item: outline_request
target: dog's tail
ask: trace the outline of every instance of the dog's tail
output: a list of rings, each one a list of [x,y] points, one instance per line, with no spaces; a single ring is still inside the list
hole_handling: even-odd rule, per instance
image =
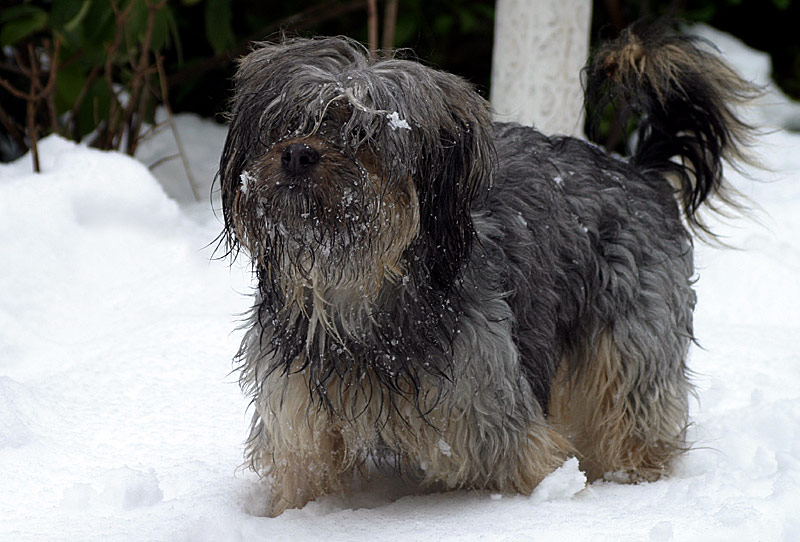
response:
[[[737,206],[735,194],[726,184],[723,177],[723,160],[735,167],[745,163],[754,163],[747,153],[753,129],[736,115],[734,107],[759,95],[757,87],[745,81],[698,38],[670,33],[663,23],[642,30],[632,27],[624,31],[620,37],[599,50],[585,72],[586,99],[597,111],[609,104],[622,108],[623,127],[632,118],[638,123],[636,147],[631,156],[633,163],[646,170],[660,172],[676,184],[685,216],[690,225],[711,234],[696,213],[710,195],[716,195],[721,202]],[[721,210],[712,203],[709,207]]]

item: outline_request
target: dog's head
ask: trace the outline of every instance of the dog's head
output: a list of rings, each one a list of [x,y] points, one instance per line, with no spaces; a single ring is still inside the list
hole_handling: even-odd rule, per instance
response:
[[[402,59],[372,60],[360,44],[344,38],[288,40],[280,44],[261,44],[241,61],[235,80],[231,122],[220,165],[220,174],[227,246],[232,252],[244,247],[263,277],[276,282],[285,290],[314,283],[327,288],[356,288],[365,294],[379,290],[386,278],[392,280],[404,272],[419,273],[436,288],[450,288],[469,253],[474,232],[470,214],[472,201],[489,187],[495,160],[488,105],[468,83],[456,76]]]

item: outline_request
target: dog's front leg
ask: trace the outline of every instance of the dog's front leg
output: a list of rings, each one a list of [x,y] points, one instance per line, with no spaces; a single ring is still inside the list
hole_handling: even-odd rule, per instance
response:
[[[270,479],[271,497],[267,514],[274,517],[289,508],[300,508],[310,501],[327,494],[341,490],[342,478],[349,471],[341,433],[328,412],[313,402],[304,372],[289,375],[275,374],[264,389],[269,391],[255,399],[256,412],[253,419],[247,453],[252,469]]]

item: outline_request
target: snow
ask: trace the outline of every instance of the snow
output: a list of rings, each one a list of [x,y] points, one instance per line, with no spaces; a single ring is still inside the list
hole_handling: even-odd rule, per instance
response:
[[[402,129],[407,130],[411,130],[411,127],[405,119],[401,119],[397,111],[391,113],[386,116],[389,120],[389,127],[393,130]]]
[[[580,469],[578,459],[573,457],[564,462],[562,466],[557,469],[542,481],[536,488],[531,496],[531,502],[538,504],[546,502],[570,499],[585,489],[587,480],[586,476]]]
[[[90,505],[105,506],[124,511],[155,504],[162,500],[164,496],[154,471],[143,472],[127,467],[122,467],[109,471],[103,478],[103,491],[98,494],[90,484],[78,483],[64,490],[64,497],[62,501],[62,506],[78,510],[87,509]]]
[[[254,177],[249,172],[245,170],[240,175],[240,191],[242,194],[246,194],[255,181]]]
[[[262,518],[269,485],[240,467],[249,413],[230,363],[242,333],[235,330],[250,301],[251,280],[246,266],[213,260],[214,239],[222,227],[206,199],[225,135],[224,127],[184,114],[176,120],[204,201],[195,202],[178,159],[159,164],[153,172],[129,156],[92,150],[52,136],[41,142],[43,174],[31,174],[29,156],[0,168],[0,541],[55,540],[73,541],[396,540],[648,540],[655,541],[800,540],[800,298],[800,135],[777,129],[762,137],[757,149],[769,171],[752,172],[762,183],[734,174],[730,178],[754,203],[749,217],[711,223],[733,249],[697,243],[698,293],[696,332],[702,345],[690,353],[699,399],[692,402],[690,437],[696,446],[677,462],[673,477],[635,486],[602,481],[586,487],[576,459],[571,459],[545,480],[531,497],[474,491],[419,495],[392,477],[361,481],[348,495],[326,497],[273,519]],[[172,134],[164,130],[140,150],[139,158],[147,165],[175,152]]]
[[[451,447],[443,438],[440,438],[437,444],[437,446],[442,454],[448,457],[450,457],[452,452]]]

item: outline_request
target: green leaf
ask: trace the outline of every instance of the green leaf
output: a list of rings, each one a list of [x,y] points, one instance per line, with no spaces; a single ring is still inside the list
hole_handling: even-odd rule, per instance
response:
[[[54,0],[50,12],[50,19],[52,27],[69,32],[74,32],[84,19],[89,12],[91,5],[91,0],[84,0],[81,2],[73,0]]]
[[[58,71],[57,76],[55,90],[55,99],[57,112],[61,114],[72,109],[77,98],[87,79],[87,74],[75,64]]]
[[[216,54],[220,53],[226,50],[229,46],[234,44],[235,40],[232,27],[232,16],[230,3],[226,0],[207,0],[205,14],[205,23],[206,37]]]
[[[160,10],[155,13],[153,24],[153,31],[151,39],[150,50],[156,52],[160,50],[166,46],[170,37],[170,28],[172,16],[172,13],[166,3]]]
[[[95,1],[90,3],[89,11],[84,20],[83,24],[78,25],[77,30],[80,36],[79,44],[92,59],[92,62],[102,64],[105,60],[105,50],[104,43],[108,43],[112,41],[116,33],[116,27],[115,16],[110,2],[106,1]]]
[[[169,34],[171,37],[173,45],[174,44],[179,64],[183,64],[183,51],[179,33],[178,29],[178,25],[175,17],[171,12],[167,20],[169,28]]]
[[[139,44],[143,42],[146,33],[148,13],[148,8],[144,0],[131,0],[132,8],[128,19],[125,26],[130,35],[134,36]]]
[[[0,23],[5,23],[39,13],[43,12],[43,9],[30,5],[21,5],[1,10],[0,13]]]
[[[6,46],[15,44],[29,35],[46,27],[48,19],[47,13],[42,10],[37,10],[34,12],[30,12],[4,24],[0,32],[0,46]]]
[[[111,100],[113,99],[104,81],[97,79],[92,85],[78,115],[77,121],[78,131],[81,137],[93,132],[101,122],[108,119]]]

